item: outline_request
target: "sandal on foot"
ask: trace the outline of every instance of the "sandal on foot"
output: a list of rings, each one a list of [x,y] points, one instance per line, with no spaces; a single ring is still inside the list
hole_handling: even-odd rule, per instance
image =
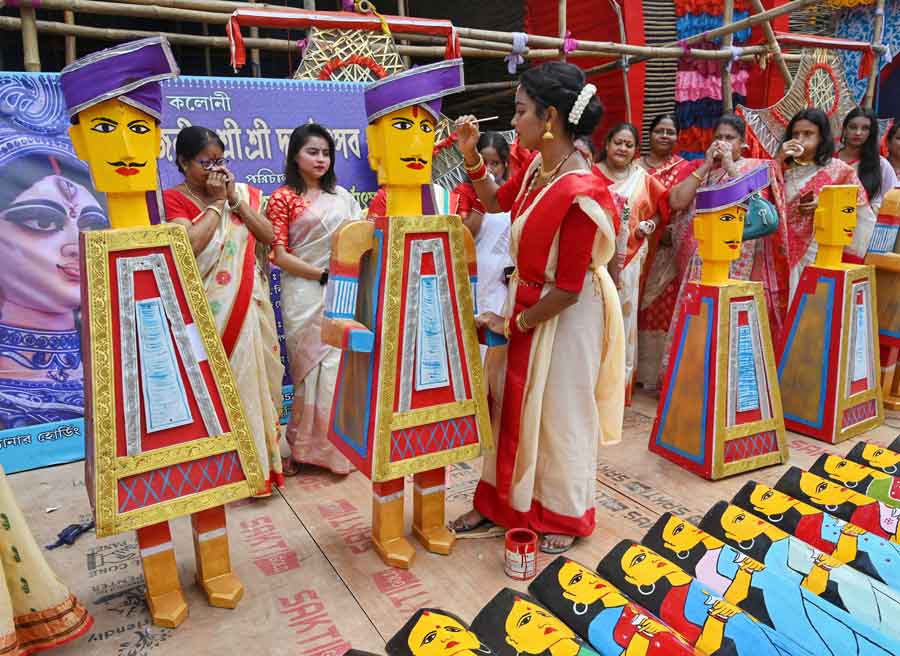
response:
[[[545,534],[542,538],[540,545],[540,551],[547,554],[556,555],[564,553],[571,549],[577,538],[574,536],[568,536],[556,534]],[[550,536],[557,538],[565,538],[569,540],[566,545],[550,546],[548,539]]]
[[[299,463],[291,458],[282,458],[282,473],[283,477],[288,478],[296,476],[300,470],[300,463]]]
[[[448,529],[457,534],[471,533],[472,532],[493,527],[494,523],[486,517],[482,516],[476,522],[472,523],[463,520],[467,513],[448,524]]]

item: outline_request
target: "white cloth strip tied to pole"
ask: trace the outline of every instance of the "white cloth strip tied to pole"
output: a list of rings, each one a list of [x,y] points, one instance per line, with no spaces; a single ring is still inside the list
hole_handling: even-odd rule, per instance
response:
[[[507,63],[508,72],[512,75],[516,74],[518,67],[526,62],[522,54],[526,51],[528,44],[528,34],[520,32],[513,32],[513,40],[511,53],[504,58]]]

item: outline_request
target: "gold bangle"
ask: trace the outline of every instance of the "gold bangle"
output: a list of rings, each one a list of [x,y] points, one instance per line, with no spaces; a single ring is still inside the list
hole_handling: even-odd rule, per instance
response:
[[[516,325],[518,330],[522,333],[526,333],[530,328],[525,319],[524,310],[518,314],[516,318]]]
[[[218,216],[221,219],[223,216],[223,211],[220,209],[211,204],[205,207],[206,211],[210,210],[214,211]]]
[[[695,178],[701,185],[705,182],[704,178],[702,177],[695,170],[691,172],[691,176]]]
[[[510,338],[510,333],[511,335],[510,326],[510,320],[511,319],[507,318],[504,321],[504,336],[508,341]]]
[[[479,155],[476,164],[470,166],[464,159],[464,168],[467,173],[472,173],[478,171],[480,167],[484,164],[483,158],[479,152]]]

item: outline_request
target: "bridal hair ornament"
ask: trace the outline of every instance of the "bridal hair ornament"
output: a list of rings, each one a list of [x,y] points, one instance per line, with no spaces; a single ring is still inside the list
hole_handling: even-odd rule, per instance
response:
[[[596,93],[597,89],[594,84],[588,83],[583,87],[573,105],[568,116],[568,122],[577,126],[580,121],[584,111],[589,103]]]

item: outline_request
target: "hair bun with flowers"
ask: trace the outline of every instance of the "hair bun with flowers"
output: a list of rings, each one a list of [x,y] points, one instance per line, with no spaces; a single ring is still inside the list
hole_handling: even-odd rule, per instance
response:
[[[573,105],[568,116],[568,122],[577,126],[581,120],[582,116],[590,101],[596,93],[597,89],[594,84],[588,83],[583,87]]]

